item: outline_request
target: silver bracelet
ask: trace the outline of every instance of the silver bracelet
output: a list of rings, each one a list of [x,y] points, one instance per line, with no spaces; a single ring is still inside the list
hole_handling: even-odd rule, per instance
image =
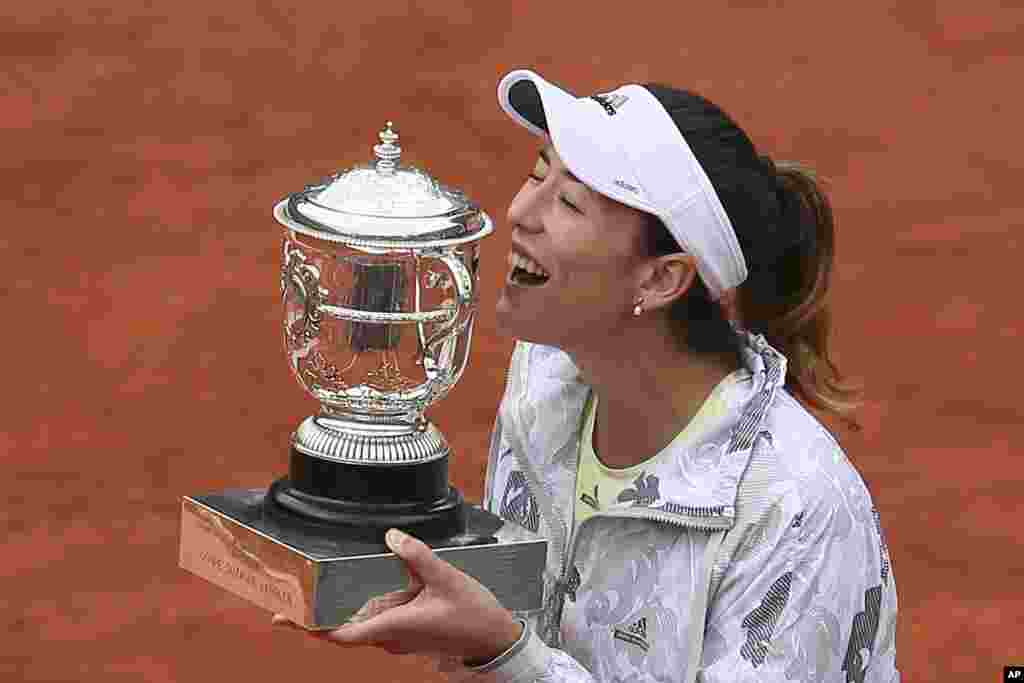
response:
[[[528,640],[530,632],[530,626],[528,620],[521,618],[515,618],[522,626],[522,630],[520,636],[514,644],[505,651],[493,659],[481,665],[475,666],[466,666],[467,669],[474,672],[484,672],[492,670],[498,667],[520,652],[525,646]]]

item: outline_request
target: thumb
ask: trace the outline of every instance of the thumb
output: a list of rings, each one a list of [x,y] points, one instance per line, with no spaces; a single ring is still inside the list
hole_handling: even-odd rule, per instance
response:
[[[389,548],[401,559],[405,562],[410,572],[413,583],[417,577],[422,585],[431,585],[438,587],[446,585],[450,572],[454,570],[448,563],[436,556],[431,548],[423,542],[397,529],[390,529],[385,536],[385,541]]]

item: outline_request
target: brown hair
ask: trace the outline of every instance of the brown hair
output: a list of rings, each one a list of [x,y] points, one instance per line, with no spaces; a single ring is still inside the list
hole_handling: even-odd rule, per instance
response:
[[[862,403],[863,385],[842,376],[830,355],[831,318],[829,293],[835,257],[835,223],[831,205],[814,171],[796,162],[772,162],[768,157],[759,155],[745,133],[720,108],[695,93],[649,84],[648,88],[669,112],[715,189],[734,228],[748,266],[748,278],[737,290],[737,306],[743,327],[755,334],[763,334],[769,343],[788,358],[786,387],[812,405],[841,417],[854,428],[859,427],[849,416]],[[668,318],[678,324],[681,344],[690,351],[716,353],[739,350],[740,340],[699,277],[684,295],[669,307]],[[648,249],[651,256],[680,252],[679,244],[661,221],[653,217]]]
[[[776,269],[797,275],[789,293],[781,297],[756,286],[756,279],[738,287],[738,301],[745,326],[763,333],[770,344],[782,352],[788,359],[787,384],[796,388],[805,399],[816,406],[845,417],[862,405],[863,385],[844,377],[831,358],[830,339],[832,330],[829,294],[835,258],[835,223],[830,201],[820,186],[815,172],[797,162],[777,162],[772,164],[782,191],[794,195],[798,203],[798,220],[807,224],[814,234],[808,242],[814,248],[792,249],[785,253],[776,264]]]

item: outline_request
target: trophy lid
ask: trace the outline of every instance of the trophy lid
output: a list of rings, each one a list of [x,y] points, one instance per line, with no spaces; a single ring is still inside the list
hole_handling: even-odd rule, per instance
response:
[[[325,240],[367,246],[441,246],[476,240],[491,232],[492,226],[488,217],[459,190],[444,186],[419,168],[400,164],[401,149],[392,122],[388,121],[385,129],[378,134],[380,143],[372,147],[377,160],[335,174],[321,184],[308,186],[278,203],[274,211],[276,219],[289,229]]]

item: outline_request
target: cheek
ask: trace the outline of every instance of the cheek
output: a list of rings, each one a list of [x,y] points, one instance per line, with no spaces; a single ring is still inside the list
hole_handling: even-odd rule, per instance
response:
[[[571,286],[578,284],[593,289],[607,290],[623,286],[630,269],[630,264],[627,258],[613,249],[603,240],[607,239],[595,231],[582,228],[571,233],[562,251],[565,255],[560,261],[563,265],[567,283]]]
[[[559,264],[561,268],[560,276],[556,282],[556,294],[569,308],[571,316],[585,318],[601,318],[609,314],[613,314],[620,308],[626,281],[619,272],[617,263],[609,259],[607,254],[575,253],[572,259],[567,259]]]

